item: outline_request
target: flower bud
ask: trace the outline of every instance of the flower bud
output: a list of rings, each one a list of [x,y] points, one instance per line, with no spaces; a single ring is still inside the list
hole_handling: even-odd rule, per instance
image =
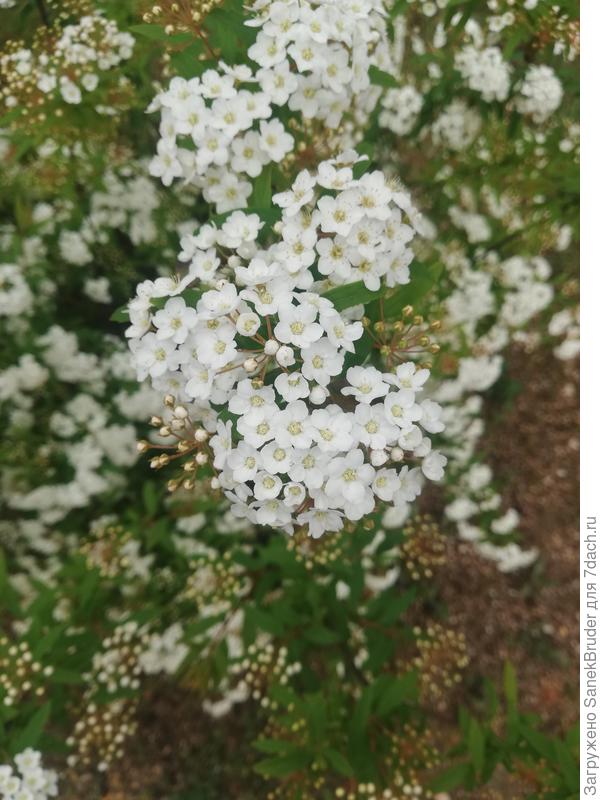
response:
[[[327,391],[323,387],[319,386],[315,386],[311,391],[309,396],[310,402],[316,405],[320,405],[326,401],[327,397]]]
[[[196,464],[201,465],[207,464],[208,458],[207,454],[203,453],[199,453],[198,452],[195,458]]]
[[[202,428],[200,428],[195,431],[194,437],[197,442],[201,443],[205,442],[208,438],[209,434]]]
[[[220,487],[220,483],[218,478],[217,477],[213,477],[210,484],[212,489],[217,491]]]
[[[173,413],[175,417],[181,420],[186,419],[188,416],[188,412],[186,408],[182,406],[176,406]]]
[[[271,356],[276,354],[280,348],[280,343],[273,339],[269,339],[264,346],[264,351],[266,355]]]
[[[390,454],[393,461],[399,461],[403,460],[404,456],[404,451],[399,447],[393,447]]]
[[[292,348],[286,345],[282,345],[278,350],[276,355],[276,359],[279,364],[284,367],[289,366],[293,364],[295,360],[294,353]]]
[[[254,371],[257,369],[258,363],[255,358],[249,358],[244,361],[243,368],[249,373]]]

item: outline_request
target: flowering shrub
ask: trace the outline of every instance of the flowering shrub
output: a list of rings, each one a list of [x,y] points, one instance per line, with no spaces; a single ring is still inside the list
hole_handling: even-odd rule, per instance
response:
[[[551,730],[520,704],[512,665],[482,675],[477,637],[447,600],[457,562],[466,552],[498,579],[495,596],[533,595],[543,582],[543,550],[518,529],[527,509],[509,501],[489,447],[490,431],[518,388],[506,375],[516,346],[569,362],[579,352],[576,261],[578,150],[576,71],[579,14],[573,3],[449,0],[254,0],[130,3],[78,1],[0,2],[0,415],[4,432],[0,537],[0,796],[13,800],[121,796],[353,799],[486,797],[500,766],[524,797],[577,797],[576,737],[567,725]],[[527,636],[539,627],[558,650],[552,623],[538,617]],[[133,766],[139,741],[144,746],[142,784]],[[154,778],[169,760],[168,779]]]

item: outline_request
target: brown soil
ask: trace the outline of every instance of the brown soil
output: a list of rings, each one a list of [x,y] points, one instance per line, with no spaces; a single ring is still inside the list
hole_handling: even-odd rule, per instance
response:
[[[540,559],[533,568],[511,575],[500,574],[493,565],[474,554],[469,545],[455,543],[451,546],[447,572],[442,576],[441,589],[453,623],[466,631],[474,671],[491,678],[500,677],[504,660],[510,660],[517,670],[522,708],[536,713],[555,730],[564,730],[576,721],[578,708],[578,615],[579,611],[578,560],[578,365],[559,361],[543,350],[527,353],[516,349],[509,359],[508,377],[522,386],[520,392],[501,407],[489,407],[489,434],[483,446],[501,484],[506,505],[515,507],[521,515],[521,545],[539,549]]]

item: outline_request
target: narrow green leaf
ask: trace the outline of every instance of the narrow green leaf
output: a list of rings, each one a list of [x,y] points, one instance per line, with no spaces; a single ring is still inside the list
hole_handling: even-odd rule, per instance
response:
[[[470,722],[467,742],[468,750],[476,770],[480,774],[483,772],[485,760],[485,739],[480,725],[475,719],[471,718]]]
[[[312,760],[312,756],[306,750],[298,750],[295,752],[279,757],[264,760],[260,762],[255,766],[255,770],[260,774],[267,777],[284,777],[307,768]]]
[[[272,164],[268,164],[263,169],[254,184],[253,191],[250,200],[250,205],[262,208],[270,208],[272,204]]]
[[[330,748],[323,748],[323,754],[324,756],[334,770],[335,770],[340,774],[351,779],[354,775],[354,771],[351,764],[345,756],[337,750]]]
[[[50,714],[51,708],[51,701],[48,701],[35,712],[30,718],[24,729],[11,742],[11,751],[14,756],[29,747],[35,747],[39,740]]]
[[[472,771],[471,765],[467,763],[462,763],[453,766],[446,770],[432,781],[429,788],[435,792],[450,791],[465,785],[468,779],[471,777]]]
[[[416,673],[411,672],[398,678],[395,678],[378,699],[376,710],[380,716],[385,717],[408,703],[414,703],[418,697],[418,681]]]
[[[369,69],[369,77],[372,84],[386,88],[398,88],[399,86],[398,82],[395,77],[373,65],[371,65]]]

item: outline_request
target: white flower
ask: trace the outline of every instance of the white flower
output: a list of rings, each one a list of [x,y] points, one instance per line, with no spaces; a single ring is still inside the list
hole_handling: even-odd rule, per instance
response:
[[[337,503],[341,498],[345,504],[360,503],[369,499],[371,493],[369,488],[376,472],[371,465],[364,463],[364,453],[358,449],[353,449],[343,456],[336,457],[328,463],[326,471],[327,479],[324,489],[326,495]]]
[[[243,440],[235,449],[231,450],[227,458],[227,465],[232,471],[234,481],[242,483],[254,479],[262,465],[261,457],[257,449]]]
[[[298,372],[289,373],[285,372],[277,376],[274,383],[275,388],[281,397],[288,402],[292,402],[299,399],[308,397],[310,390],[307,380]]]
[[[171,339],[178,344],[182,344],[186,339],[190,330],[194,326],[197,316],[195,311],[187,306],[182,297],[175,297],[169,299],[163,308],[155,313],[152,320],[157,329],[156,336],[160,340]]]
[[[347,396],[354,396],[359,403],[366,403],[370,404],[374,399],[381,397],[387,394],[389,390],[389,386],[384,382],[382,374],[378,370],[373,367],[351,367],[348,371],[346,377],[349,386],[342,388],[341,393]]]
[[[275,418],[275,440],[283,448],[292,446],[299,449],[305,449],[310,447],[314,440],[314,430],[309,417],[309,412],[305,402],[298,400],[289,404],[285,409],[278,412]]]
[[[297,347],[305,348],[318,340],[323,334],[323,327],[316,322],[317,310],[313,305],[306,303],[295,306],[291,306],[281,310],[279,316],[279,321],[275,327],[274,334],[280,342],[292,344]]]
[[[344,520],[340,512],[333,510],[327,510],[315,509],[301,513],[298,518],[299,523],[308,525],[308,529],[309,535],[313,538],[318,539],[326,532],[333,532],[341,530],[344,524]]]
[[[294,146],[294,140],[292,136],[286,132],[282,124],[279,120],[269,120],[268,122],[261,121],[259,127],[260,135],[259,139],[260,145],[265,154],[274,162],[279,163],[287,153],[291,152]]]
[[[346,451],[350,449],[356,444],[353,433],[353,415],[344,413],[338,406],[331,406],[313,411],[310,418],[313,428],[314,441],[324,453],[330,453]]]
[[[320,339],[308,347],[304,347],[301,351],[302,365],[302,374],[309,380],[314,380],[322,386],[327,386],[330,382],[332,376],[338,375],[342,372],[344,361],[344,357],[328,339]]]
[[[158,141],[157,150],[157,154],[151,161],[149,165],[149,171],[152,176],[160,178],[165,186],[170,186],[176,177],[181,177],[183,173],[183,167],[179,160],[176,146],[163,139]]]
[[[435,450],[424,457],[421,467],[424,475],[429,479],[434,481],[438,481],[442,479],[444,474],[444,469],[447,463],[447,458]]]

